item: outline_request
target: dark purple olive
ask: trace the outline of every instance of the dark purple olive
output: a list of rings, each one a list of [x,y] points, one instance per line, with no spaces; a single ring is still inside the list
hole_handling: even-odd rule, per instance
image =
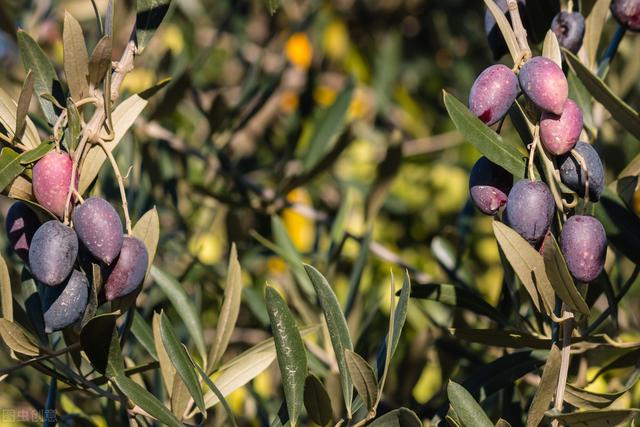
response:
[[[85,274],[75,269],[65,284],[54,287],[45,287],[43,291],[43,296],[45,331],[47,333],[63,329],[79,320],[82,316],[86,308],[88,302],[89,288],[89,283]]]
[[[560,115],[547,112],[543,112],[540,119],[540,138],[547,151],[555,155],[561,155],[567,153],[574,147],[580,136],[583,125],[583,118],[581,110],[576,103],[569,99],[565,103],[563,111]]]
[[[640,0],[613,0],[611,7],[611,11],[616,20],[624,27],[632,31],[636,32],[640,31]]]
[[[538,245],[544,238],[552,222],[555,205],[553,197],[547,185],[541,181],[531,181],[524,179],[515,183],[509,194],[505,211],[505,222],[533,246]]]
[[[587,169],[586,175],[588,179],[589,187],[589,199],[592,201],[598,201],[604,189],[604,168],[600,158],[596,150],[589,144],[581,141],[576,144],[574,150],[584,158]],[[562,182],[581,197],[585,198],[585,174],[580,163],[570,152],[559,159],[559,169]]]
[[[36,232],[33,237],[29,251],[29,262],[32,273],[40,282],[50,286],[55,286],[60,284],[68,277],[72,270],[78,253],[78,241],[76,233],[69,227],[56,220],[51,220],[41,225]]]
[[[28,261],[28,252],[34,235],[40,224],[40,222],[37,216],[28,205],[22,202],[16,202],[8,210],[5,223],[5,227],[10,246],[24,261]]]
[[[519,77],[520,87],[531,101],[541,110],[553,113],[559,115],[561,114],[568,96],[568,82],[562,70],[555,62],[548,58],[540,56],[536,56],[524,63],[519,72]]]
[[[560,237],[561,245],[561,249],[567,263],[568,268],[575,279],[581,282],[591,282],[599,275],[603,268],[605,260],[607,244],[607,240],[604,228],[600,222],[595,218],[588,216],[575,215],[569,218],[564,225]]]
[[[73,217],[73,224],[79,239],[94,257],[108,265],[117,257],[121,249],[123,240],[122,223],[118,214],[111,204],[102,198],[93,197],[88,199],[74,210]]]
[[[485,69],[476,79],[470,91],[469,100],[469,108],[481,121],[488,125],[492,125],[496,123],[504,117],[515,100],[518,94],[518,79],[511,69],[504,65],[500,64],[496,64]]]
[[[560,46],[565,48],[576,54],[582,45],[585,31],[585,20],[583,16],[580,12],[572,12],[560,11],[553,19],[551,25],[551,29],[557,37]]]
[[[145,276],[148,264],[148,254],[144,243],[140,240],[131,236],[124,236],[122,248],[118,257],[109,273],[104,286],[106,299],[110,301],[124,296],[134,291],[142,282]]]
[[[507,198],[513,183],[513,178],[511,174],[500,166],[493,163],[485,157],[481,157],[474,165],[471,171],[469,183],[470,193],[471,198],[478,209],[485,214],[490,215],[494,215],[501,207],[507,203]]]

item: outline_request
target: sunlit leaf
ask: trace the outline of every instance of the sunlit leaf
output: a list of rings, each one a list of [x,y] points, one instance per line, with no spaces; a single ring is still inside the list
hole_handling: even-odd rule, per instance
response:
[[[526,170],[526,160],[527,154],[508,142],[478,119],[468,108],[453,96],[444,91],[443,96],[444,104],[456,128],[462,133],[466,140],[472,144],[490,160],[494,163],[498,164],[518,178],[523,178]]]
[[[216,332],[208,362],[210,367],[209,371],[218,364],[227,348],[240,310],[242,293],[242,273],[240,264],[238,260],[237,250],[235,244],[232,245],[227,271],[227,276],[224,295],[224,301],[218,317],[218,323],[216,327]]]
[[[161,24],[170,8],[171,0],[136,0],[136,40],[138,53],[142,52]]]
[[[132,230],[132,234],[139,239],[144,242],[148,255],[148,260],[147,275],[148,275],[154,260],[160,236],[160,229],[158,213],[155,207],[154,207],[143,215],[134,226]]]
[[[57,77],[53,66],[46,55],[34,39],[23,30],[18,30],[17,36],[20,54],[25,69],[31,70],[34,76],[34,85],[37,96],[38,95],[40,104],[49,124],[53,125],[57,118],[57,114],[51,102],[42,97],[43,94],[48,94],[57,98],[61,93],[61,87]]]
[[[537,388],[532,402],[529,408],[527,418],[527,427],[537,427],[543,419],[544,415],[553,399],[555,393],[558,380],[558,376],[560,371],[561,355],[560,349],[555,345],[553,345],[550,352],[544,367],[540,382]]]
[[[81,27],[77,20],[69,13],[65,12],[63,32],[64,65],[64,69],[72,100],[78,101],[89,95],[89,91],[87,79],[88,75],[88,64],[89,60],[85,43],[84,35]]]
[[[303,404],[304,385],[307,374],[307,358],[303,342],[294,319],[285,302],[275,289],[268,286],[266,290],[266,301],[274,337],[278,363],[280,369],[289,418],[292,426],[296,426],[301,413]]]
[[[594,427],[600,427],[620,425],[631,418],[640,415],[640,410],[636,409],[609,409],[605,410],[593,410],[569,413],[559,413],[555,410],[547,411],[546,416],[553,420],[558,420],[561,424],[569,426]]]
[[[17,353],[23,354],[29,356],[37,356],[41,353],[37,344],[37,340],[33,337],[20,325],[4,318],[0,318],[0,336],[4,342],[9,348]]]
[[[346,360],[345,351],[353,351],[353,346],[346,321],[336,296],[330,285],[322,274],[316,269],[309,265],[305,265],[304,268],[316,291],[323,312],[325,317],[333,349],[335,354],[339,369],[343,395],[347,411],[350,412],[352,396],[353,394],[352,384]]]

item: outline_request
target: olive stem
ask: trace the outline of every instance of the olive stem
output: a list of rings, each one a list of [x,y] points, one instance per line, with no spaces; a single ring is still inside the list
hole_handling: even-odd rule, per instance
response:
[[[118,183],[122,204],[122,208],[124,213],[125,221],[125,225],[128,235],[132,234],[131,222],[128,209],[128,204],[126,195],[126,191],[124,185],[124,181],[116,161],[112,153],[106,146],[103,141],[99,139],[97,143],[103,150],[105,154],[110,162]]]
[[[563,324],[562,348],[561,353],[561,363],[557,387],[555,396],[554,409],[561,411],[563,407],[565,390],[566,390],[566,385],[571,354],[570,355],[571,345],[571,337],[573,329],[573,320],[568,318]],[[555,427],[559,425],[558,421],[554,420],[551,425]],[[566,308],[563,303],[563,315]]]
[[[125,77],[133,68],[134,57],[136,52],[135,35],[136,33],[134,25],[130,39],[122,55],[120,60],[116,65],[111,75],[107,77],[110,81],[110,94],[102,94],[102,98],[96,97],[96,103],[98,107],[89,121],[84,128],[81,140],[73,155],[72,172],[71,176],[74,177],[86,145],[89,141],[93,142],[98,138],[100,131],[104,125],[107,118],[110,114],[107,114],[106,108],[100,108],[101,104],[109,106],[118,96],[120,87]],[[71,196],[75,187],[75,179],[71,179],[65,205],[64,220],[67,224],[70,207]]]
[[[626,33],[626,28],[623,26],[618,24],[618,26],[613,38],[610,43],[598,64],[597,75],[603,80],[609,69],[609,65],[615,56],[618,50],[620,43],[624,37]]]
[[[78,191],[74,189],[73,192],[73,193],[76,198],[81,204],[84,203],[84,199],[83,198]]]
[[[539,154],[542,161],[543,168],[548,184],[549,188],[553,195],[556,206],[556,208],[563,217],[564,219],[563,200],[557,186],[555,170],[554,164],[549,157],[541,144],[537,144],[538,155]]]
[[[70,352],[79,351],[81,348],[80,343],[75,343],[65,348],[23,361],[17,365],[2,369],[0,369],[0,375],[9,374],[24,367],[31,365],[31,364],[47,360]]]
[[[508,7],[515,36],[516,36],[520,50],[521,50],[522,58],[519,62],[524,62],[530,58],[531,58],[531,51],[527,41],[527,33],[523,25],[520,17],[518,5],[517,0],[507,0]]]
[[[585,199],[589,201],[589,179],[588,170],[586,162],[584,158],[576,149],[572,149],[570,153],[580,164],[581,169],[584,173]]]
[[[529,146],[528,168],[528,172],[529,178],[532,182],[536,181],[534,170],[535,151],[539,142],[539,126],[535,126],[533,134],[533,139]]]

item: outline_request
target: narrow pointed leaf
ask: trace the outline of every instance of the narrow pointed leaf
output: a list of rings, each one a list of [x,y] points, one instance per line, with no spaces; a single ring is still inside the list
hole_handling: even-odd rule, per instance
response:
[[[2,256],[0,256],[0,305],[2,317],[8,321],[13,321],[13,297],[10,278],[9,271],[6,262]]]
[[[43,141],[39,146],[23,153],[19,158],[20,164],[25,165],[35,162],[41,158],[49,152],[55,148],[55,144],[51,141]]]
[[[21,113],[21,110],[28,109],[28,105],[19,106],[7,92],[0,88],[0,123],[6,130],[12,139],[21,141],[27,148],[36,148],[40,143],[38,131],[34,124],[25,113],[23,126],[24,126],[22,134],[18,138],[16,128],[19,123],[18,117]]]
[[[423,424],[415,413],[409,409],[403,407],[391,411],[376,419],[367,426],[371,427],[421,427]]]
[[[575,55],[568,51],[564,50],[565,57],[570,66],[584,85],[594,98],[604,106],[615,120],[638,140],[640,140],[640,115],[630,106],[614,93],[611,90],[604,82],[583,65]]]
[[[553,399],[555,393],[558,380],[558,376],[560,371],[561,353],[557,346],[553,345],[550,352],[544,367],[540,382],[537,388],[527,416],[527,427],[537,427],[543,419],[545,413],[549,407]]]
[[[169,9],[171,0],[136,0],[136,38],[138,53],[142,52],[164,19]]]
[[[171,397],[174,387],[174,381],[176,372],[163,342],[160,329],[160,314],[155,312],[152,321],[152,329],[155,352],[156,352],[160,366],[160,371],[168,396]]]
[[[169,299],[184,323],[200,354],[202,360],[206,360],[206,354],[204,342],[202,325],[197,312],[192,302],[181,284],[173,278],[163,271],[155,267],[151,267],[151,275],[155,281]]]
[[[156,360],[158,360],[158,356],[155,348],[154,341],[154,337],[152,329],[145,321],[139,311],[135,310],[132,324],[131,331],[138,341],[152,357]]]
[[[132,234],[143,242],[144,242],[148,255],[148,260],[147,275],[148,275],[154,260],[158,245],[160,232],[159,217],[156,208],[154,207],[143,215],[134,226],[132,230]]]
[[[89,60],[88,69],[89,75],[88,79],[89,83],[95,87],[102,81],[108,71],[110,71],[112,62],[112,42],[110,37],[105,35],[99,40],[94,49]]]
[[[226,282],[224,296],[224,301],[220,312],[216,329],[216,333],[209,359],[210,368],[214,368],[218,364],[227,348],[239,314],[241,304],[242,290],[242,273],[240,264],[238,260],[237,250],[234,242],[232,246],[228,265]]]
[[[112,313],[107,313],[95,317],[87,322],[82,329],[80,335],[80,341],[82,348],[90,362],[96,370],[110,378],[122,373],[124,370],[124,363],[121,352],[116,326],[117,315]]]
[[[111,379],[115,384],[131,401],[163,424],[172,427],[182,427],[183,425],[159,400],[145,389],[133,381],[124,374],[120,374]]]
[[[520,57],[520,48],[514,32],[511,25],[507,19],[504,12],[496,4],[493,0],[485,0],[484,2],[488,10],[492,14],[505,41],[510,54],[514,62]]]
[[[37,356],[41,353],[37,344],[37,340],[33,337],[20,325],[4,318],[0,318],[0,336],[4,342],[9,348],[17,353],[23,354],[29,356]]]
[[[307,373],[307,358],[303,342],[293,317],[285,302],[275,289],[268,286],[266,290],[266,302],[273,333],[279,368],[281,373],[288,413],[292,426],[297,425],[298,418],[302,411],[303,402],[304,384]]]
[[[64,68],[71,97],[74,101],[78,101],[89,95],[88,82],[87,83],[89,61],[82,28],[76,19],[69,13],[65,12],[63,32]]]
[[[323,275],[316,269],[308,264],[303,266],[318,296],[319,301],[326,320],[330,336],[332,346],[335,354],[339,369],[343,395],[348,413],[350,410],[353,392],[351,379],[349,374],[348,367],[345,357],[345,350],[353,351],[353,346],[347,324],[339,303],[335,294],[331,287]]]
[[[304,405],[307,411],[308,416],[312,421],[320,426],[326,426],[333,421],[331,401],[326,389],[320,380],[314,374],[309,374],[305,380],[304,399]]]
[[[558,420],[562,425],[588,427],[603,427],[620,425],[631,418],[636,417],[640,414],[640,410],[636,409],[610,409],[606,410],[593,410],[569,413],[560,413],[554,410],[547,411],[546,415],[552,420]]]
[[[511,173],[517,178],[521,178],[525,175],[527,154],[508,142],[478,119],[468,108],[453,96],[444,91],[443,98],[445,106],[456,128],[461,132],[463,136],[490,160],[494,163],[498,164]]]
[[[359,395],[363,400],[369,412],[373,409],[378,397],[378,386],[375,374],[370,366],[362,357],[350,350],[345,350],[345,357],[350,376]]]
[[[452,408],[453,408],[463,427],[493,427],[493,424],[484,412],[482,408],[464,387],[450,380],[447,389],[447,394]]]
[[[18,100],[16,114],[15,134],[13,138],[21,140],[25,132],[27,121],[27,116],[32,96],[33,98],[34,88],[34,77],[32,71],[29,70],[25,78],[20,95]],[[29,138],[24,141],[30,143]]]
[[[54,124],[57,118],[57,114],[51,102],[42,97],[43,94],[49,94],[57,97],[61,93],[60,85],[53,66],[46,55],[32,37],[22,30],[18,30],[17,36],[20,53],[21,58],[25,69],[31,70],[34,76],[34,87],[43,111],[49,123]]]
[[[544,263],[546,272],[550,282],[559,298],[574,312],[578,312],[584,315],[589,315],[589,308],[584,299],[576,287],[557,242],[553,235],[549,234],[546,238],[544,244]]]
[[[336,98],[332,105],[327,108],[316,122],[314,127],[314,131],[308,143],[309,148],[304,157],[303,163],[306,171],[310,170],[329,149],[330,146],[343,129],[348,109],[350,105],[355,85],[354,79],[350,79],[346,85]]]
[[[495,221],[493,223],[494,233],[499,245],[510,264],[524,285],[532,300],[536,308],[543,313],[553,309],[555,302],[555,298],[553,290],[545,271],[544,261],[541,254],[537,251],[525,240],[516,232],[509,227],[502,223]]]
[[[168,355],[178,374],[185,384],[198,407],[206,418],[206,413],[202,391],[199,384],[198,377],[192,366],[186,353],[173,329],[169,320],[166,316],[160,313],[160,332],[162,340]]]
[[[0,191],[5,189],[14,179],[24,171],[24,167],[20,161],[21,159],[19,154],[13,150],[5,146],[0,152]]]
[[[560,48],[557,38],[555,34],[552,30],[548,30],[545,36],[543,44],[543,48],[542,55],[554,61],[558,66],[562,67],[562,60]]]

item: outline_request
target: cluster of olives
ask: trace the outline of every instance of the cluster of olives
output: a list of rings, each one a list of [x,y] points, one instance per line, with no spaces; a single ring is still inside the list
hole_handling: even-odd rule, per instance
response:
[[[58,219],[49,220],[41,224],[35,212],[24,202],[16,202],[10,207],[6,219],[6,230],[11,247],[28,265],[33,277],[38,281],[43,309],[46,332],[61,330],[80,320],[84,313],[89,299],[89,281],[80,268],[79,251],[86,251],[90,260],[101,266],[105,273],[103,289],[106,300],[110,301],[132,293],[143,281],[148,263],[148,255],[144,242],[132,236],[124,235],[119,215],[111,204],[102,198],[92,197],[76,206],[72,215],[72,226],[66,225]],[[72,174],[72,160],[66,152],[49,152],[34,165],[32,177],[34,195],[38,203],[59,218],[63,217]]]
[[[540,113],[539,130],[540,141],[546,151],[557,158],[560,178],[563,183],[581,197],[594,201],[598,201],[604,188],[604,169],[599,156],[590,144],[578,141],[583,127],[582,113],[577,104],[568,98],[568,82],[562,70],[553,60],[537,55],[525,62],[517,74],[506,66],[498,64],[490,66],[481,73],[472,86],[469,97],[469,108],[481,121],[490,126],[503,119],[521,91]],[[554,198],[546,182],[523,179],[513,184],[513,175],[483,156],[475,164],[470,175],[470,196],[477,208],[485,214],[494,215],[504,206],[503,220],[533,246],[539,249],[551,227],[555,208]],[[576,280],[589,283],[598,276],[603,268],[607,244],[604,228],[598,220],[589,216],[574,215],[567,220],[560,234],[561,248],[570,271]],[[559,22],[574,18],[560,17]]]

